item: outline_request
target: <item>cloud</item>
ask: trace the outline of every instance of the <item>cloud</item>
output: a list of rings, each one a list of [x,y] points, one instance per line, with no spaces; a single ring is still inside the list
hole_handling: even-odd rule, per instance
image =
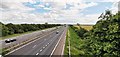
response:
[[[5,1],[3,0],[4,1],[0,2],[0,8],[4,9],[5,10],[18,10],[22,11],[26,10],[26,11],[30,10],[34,10],[34,8],[30,8],[26,6],[25,7],[22,3],[18,2],[5,2],[6,0]]]
[[[89,2],[93,1],[94,2],[118,2],[120,0],[85,0],[83,1]]]
[[[83,11],[87,8],[93,7],[99,5],[99,3],[97,3],[97,0],[89,1],[91,0],[17,0],[13,1],[9,0],[2,0],[4,1],[0,2],[0,13],[3,13],[0,16],[0,21],[6,23],[11,23],[9,22],[16,23],[43,23],[47,22],[52,23],[85,23],[96,24],[94,23],[98,20],[97,18],[100,14],[101,13],[93,14],[87,14],[85,15],[81,12]],[[69,9],[64,9],[67,7],[67,3],[68,4],[73,6],[69,6]],[[32,4],[27,6],[23,4],[25,3],[29,3]],[[113,10],[117,8],[113,6],[112,6],[111,10],[112,9]],[[42,13],[40,12],[45,10],[48,10],[48,12],[44,12]],[[37,13],[36,11],[35,13],[36,9],[41,9],[42,7],[42,10],[38,10]],[[109,0],[109,1],[113,1],[114,0]],[[104,1],[106,0],[102,0],[100,1]],[[116,5],[115,3],[114,5]],[[116,1],[118,0],[115,0]],[[86,3],[87,2],[89,3]]]
[[[110,10],[111,10],[113,14],[116,14],[118,12],[119,8],[119,4],[120,2],[114,2]]]
[[[41,5],[36,5],[40,7],[44,7],[46,6],[39,4]]]

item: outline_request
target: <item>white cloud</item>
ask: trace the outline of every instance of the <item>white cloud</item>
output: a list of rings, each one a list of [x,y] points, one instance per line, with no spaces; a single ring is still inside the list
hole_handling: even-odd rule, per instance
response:
[[[40,7],[44,7],[46,6],[39,4],[41,5],[36,5]]]
[[[86,23],[95,24],[95,22],[99,19],[97,19],[100,14],[94,14],[84,15],[80,12],[82,11],[86,8],[94,6],[97,6],[98,5],[97,1],[98,2],[98,0],[83,0],[85,1],[81,0],[40,0],[44,3],[46,3],[44,4],[36,5],[38,9],[39,8],[41,7],[46,10],[51,10],[50,12],[42,13],[28,13],[31,11],[36,9],[34,8],[30,8],[22,4],[25,2],[35,3],[37,3],[35,2],[39,0],[17,0],[13,1],[9,0],[2,0],[2,2],[0,4],[0,11],[1,9],[0,13],[2,13],[1,17],[0,15],[0,20],[5,23],[10,23],[8,22],[17,23],[42,23],[46,22],[55,23]],[[66,3],[67,4],[73,5],[74,6],[69,8],[71,9],[64,10],[62,9],[66,7]],[[113,5],[111,9],[115,11],[118,9],[114,6]],[[109,2],[113,2],[113,1],[113,0],[108,0],[106,1]],[[47,6],[52,5],[49,8],[44,6],[47,5]],[[99,1],[99,2],[103,1],[105,2],[106,0],[103,0]],[[90,1],[90,3],[84,3],[87,2]],[[119,0],[114,0],[114,1],[117,1]],[[114,5],[116,5],[115,3]]]
[[[53,10],[50,8],[44,7],[45,10]]]
[[[4,1],[0,2],[0,7],[5,10],[14,10],[23,11],[27,10],[26,11],[30,10],[34,10],[34,8],[30,8],[26,6],[25,7],[22,3],[18,2],[5,2],[6,0],[5,1],[3,0]]]
[[[38,14],[34,14],[30,13],[32,14],[28,13],[24,13],[23,11],[23,13],[15,11],[9,11],[7,12],[1,12],[2,14],[2,19],[0,19],[1,21],[6,23],[10,23],[10,22],[18,24],[19,23],[43,23],[48,22],[46,21],[50,19],[48,18],[44,19],[46,18],[44,17],[48,15]]]
[[[35,3],[35,0],[13,0],[15,1],[7,0],[0,0],[0,1],[5,2],[13,2],[17,3],[24,2],[28,2]]]
[[[83,1],[89,2],[93,1],[94,2],[118,2],[120,0],[85,0]]]
[[[114,2],[110,10],[111,10],[113,14],[117,13],[118,11],[118,2]]]

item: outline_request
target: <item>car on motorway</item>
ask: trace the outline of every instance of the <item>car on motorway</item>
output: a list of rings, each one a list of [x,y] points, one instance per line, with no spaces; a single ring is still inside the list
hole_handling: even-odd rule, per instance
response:
[[[16,41],[16,39],[9,39],[5,40],[5,43],[8,43]]]
[[[58,32],[60,31],[56,31],[56,34],[60,33]]]
[[[4,41],[6,42],[4,43],[10,43],[11,42],[10,39],[8,39]]]
[[[11,39],[11,43],[12,42],[16,41],[16,39]]]

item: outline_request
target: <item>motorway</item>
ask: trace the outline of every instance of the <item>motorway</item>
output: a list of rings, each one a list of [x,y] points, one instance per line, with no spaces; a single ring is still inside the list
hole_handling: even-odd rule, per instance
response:
[[[57,28],[51,28],[43,30],[42,30],[30,33],[21,35],[16,37],[8,38],[11,39],[17,39],[17,41],[9,43],[4,43],[6,42],[4,41],[8,39],[1,40],[0,41],[0,48],[3,47],[1,48],[6,48],[14,45],[19,44],[23,42],[33,38],[37,36],[40,37],[47,33],[48,33],[56,29]]]
[[[16,49],[7,54],[8,55],[49,55],[50,56],[54,54],[51,54],[55,52],[53,51],[57,49],[56,47],[56,49],[54,48],[58,45],[56,44],[59,44],[59,40],[65,38],[66,35],[63,35],[66,33],[67,27],[62,27],[60,28],[59,28],[50,32],[45,35],[40,37],[36,40],[31,42]],[[59,32],[57,35],[56,32],[59,31]],[[65,47],[61,48],[62,49]],[[63,52],[65,51],[60,51]],[[63,41],[65,41],[64,39]]]

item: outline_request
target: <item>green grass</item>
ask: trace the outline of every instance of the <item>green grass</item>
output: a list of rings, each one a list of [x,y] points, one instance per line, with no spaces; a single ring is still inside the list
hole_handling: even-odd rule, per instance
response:
[[[67,30],[66,39],[64,52],[64,55],[69,55],[69,51],[68,46],[69,48],[68,39],[68,32]]]
[[[69,28],[70,34],[70,46],[71,50],[69,51],[71,51],[71,55],[78,55],[84,52],[80,51],[80,47],[81,43],[80,37],[76,34],[72,28]]]
[[[10,35],[2,37],[0,39],[1,40],[13,37],[20,36],[21,35],[31,33],[36,31],[28,31],[30,32],[25,32],[23,33]],[[38,30],[37,29],[37,31],[38,31]]]
[[[85,45],[84,40],[81,39],[72,28],[69,28],[70,40],[70,47],[71,55],[84,55],[85,54],[84,50],[85,51],[82,47],[84,43]],[[67,35],[65,48],[64,53],[66,55],[70,54],[69,53],[69,51],[68,48],[69,50],[68,45],[69,47],[68,42],[68,35]]]

